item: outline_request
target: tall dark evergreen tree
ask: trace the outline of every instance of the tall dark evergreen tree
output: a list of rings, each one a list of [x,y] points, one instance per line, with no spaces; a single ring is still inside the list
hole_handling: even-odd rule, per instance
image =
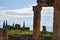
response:
[[[25,28],[25,20],[23,23],[23,28]]]
[[[7,25],[7,19],[6,21],[6,27]]]
[[[3,27],[4,29],[6,25],[5,24],[5,19],[3,23]]]
[[[14,22],[12,26],[14,27]]]

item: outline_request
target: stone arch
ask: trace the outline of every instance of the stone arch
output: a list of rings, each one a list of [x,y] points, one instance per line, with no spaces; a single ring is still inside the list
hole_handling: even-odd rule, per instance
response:
[[[37,6],[33,6],[34,16],[34,20],[33,24],[34,22],[33,27],[33,37],[34,39],[38,39],[40,34],[39,31],[40,33],[40,25],[41,15],[41,11],[42,7],[49,7],[47,6],[51,7],[50,6],[54,7],[54,17],[53,21],[54,19],[53,26],[53,39],[56,40],[60,40],[59,36],[60,38],[60,31],[59,33],[60,29],[60,17],[59,19],[60,15],[60,1],[58,0],[37,0]]]

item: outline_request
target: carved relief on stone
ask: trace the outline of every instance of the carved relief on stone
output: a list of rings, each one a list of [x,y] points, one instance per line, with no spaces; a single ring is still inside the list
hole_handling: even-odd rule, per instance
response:
[[[46,1],[48,5],[49,6],[53,6],[54,2],[54,0],[46,0]]]

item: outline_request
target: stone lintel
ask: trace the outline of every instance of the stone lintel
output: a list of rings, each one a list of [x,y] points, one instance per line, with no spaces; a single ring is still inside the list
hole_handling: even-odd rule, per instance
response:
[[[54,0],[37,0],[37,4],[42,7],[50,6],[54,6],[54,2],[55,4]]]

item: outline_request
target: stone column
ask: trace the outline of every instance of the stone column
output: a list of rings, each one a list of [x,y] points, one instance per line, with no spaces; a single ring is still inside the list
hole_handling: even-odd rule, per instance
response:
[[[41,7],[37,6],[33,6],[34,16],[33,28],[33,39],[36,40],[34,39],[38,40],[40,33],[40,25],[41,13]]]
[[[2,31],[2,35],[1,33],[2,40],[8,40],[8,33],[6,28],[3,28]]]
[[[46,32],[46,27],[47,26],[43,25],[43,32]]]
[[[59,39],[60,40],[59,36],[60,38],[60,11],[55,10],[54,17],[54,21],[53,32],[54,39],[58,40]]]
[[[54,20],[53,31],[53,39],[56,40],[60,40],[60,7],[59,3],[54,2],[56,3],[55,4],[54,9],[55,7],[54,12]],[[58,1],[59,0],[57,0],[57,1]]]

